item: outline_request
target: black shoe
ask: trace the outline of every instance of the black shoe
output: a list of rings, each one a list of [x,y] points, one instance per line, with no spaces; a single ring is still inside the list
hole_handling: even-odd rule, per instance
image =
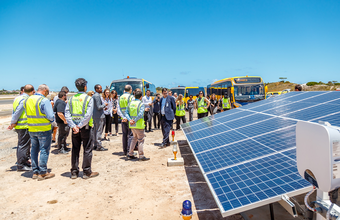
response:
[[[71,148],[69,148],[65,147],[65,149],[64,147],[65,151],[70,152],[71,150]]]
[[[66,150],[62,148],[63,149],[58,150],[58,154],[68,154],[69,152],[70,151],[66,151]]]
[[[94,146],[93,150],[97,150],[97,146]]]
[[[134,156],[127,155],[127,159],[129,160],[136,159],[138,158]]]
[[[145,161],[150,160],[150,158],[143,157],[138,159],[140,160],[138,161]]]
[[[154,131],[150,129],[149,132],[153,132]]]
[[[160,148],[164,148],[168,146],[167,144],[162,143],[160,146]]]
[[[54,140],[52,140],[52,143],[56,143],[56,141]]]
[[[146,130],[144,131],[147,133],[150,131]]]
[[[102,147],[98,148],[97,147],[96,151],[107,151],[109,149]]]
[[[32,168],[25,166],[17,166],[17,170],[18,172],[22,171],[26,172],[27,171],[32,171]]]

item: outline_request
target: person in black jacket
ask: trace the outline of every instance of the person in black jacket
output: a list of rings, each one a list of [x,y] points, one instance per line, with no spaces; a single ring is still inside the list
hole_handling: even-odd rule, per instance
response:
[[[211,96],[210,101],[211,105],[210,103],[210,113],[211,115],[216,114],[217,110],[216,108],[218,108],[219,101],[217,99],[215,94],[213,93]]]
[[[160,129],[161,114],[160,113],[161,109],[160,104],[160,95],[161,94],[157,93],[155,98],[153,102],[153,114],[154,128],[156,129]],[[156,123],[156,118],[158,121],[158,123]]]

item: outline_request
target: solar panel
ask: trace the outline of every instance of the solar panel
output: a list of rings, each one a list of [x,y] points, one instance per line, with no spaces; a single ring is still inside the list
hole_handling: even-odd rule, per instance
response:
[[[182,125],[182,129],[219,208],[223,216],[227,216],[281,200],[282,195],[294,196],[308,191],[312,188],[307,181],[301,178],[297,171],[296,162],[295,124],[300,120],[304,120],[316,122],[321,121],[327,121],[336,126],[340,126],[340,92],[293,92],[265,100],[249,104],[245,106],[194,121]]]

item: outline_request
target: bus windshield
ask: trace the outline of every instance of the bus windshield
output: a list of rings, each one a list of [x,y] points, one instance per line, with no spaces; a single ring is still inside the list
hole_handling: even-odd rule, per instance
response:
[[[200,89],[198,88],[188,88],[187,91],[188,92],[187,97],[191,96],[190,95],[194,96],[198,96]],[[204,90],[203,93],[204,95]]]
[[[111,84],[110,90],[116,90],[118,95],[122,95],[124,92],[125,85],[129,84],[130,85],[132,86],[132,90],[133,92],[136,88],[140,88],[143,92],[143,88],[142,81],[123,81],[121,82],[115,82]]]
[[[245,101],[250,99],[255,100],[265,99],[264,98],[264,88],[263,84],[260,84],[256,85],[234,85],[234,90],[235,100],[240,101]]]
[[[185,89],[172,89],[171,88],[172,94],[177,93],[177,95],[182,94],[184,97],[184,93]]]

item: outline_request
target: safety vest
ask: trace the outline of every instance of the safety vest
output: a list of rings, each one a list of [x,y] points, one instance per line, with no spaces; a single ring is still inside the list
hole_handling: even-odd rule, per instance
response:
[[[40,105],[42,101],[45,97],[38,95],[33,95],[29,97],[24,101],[24,107],[26,111],[28,126],[28,127],[29,132],[42,132],[51,130],[51,122],[50,120],[46,118],[46,114],[41,113]]]
[[[119,102],[120,109],[123,115],[125,115],[126,109],[131,102],[133,98],[133,95],[127,93],[123,94],[121,97],[120,95]]]
[[[182,105],[178,105],[176,108],[176,116],[185,116],[185,104],[183,103]]]
[[[84,93],[78,93],[69,99],[69,108],[72,119],[75,124],[79,124],[80,122],[84,117],[86,113],[89,102],[91,98],[91,97]]]
[[[93,127],[93,119],[92,116],[89,122],[89,126],[92,127]]]
[[[27,116],[25,110],[23,110],[23,111],[19,118],[15,127],[15,129],[28,129],[27,118]],[[19,105],[19,104],[23,99],[24,101],[30,96],[21,95],[16,98],[15,99],[13,103],[13,113],[14,113]]]
[[[129,109],[129,114],[132,120],[135,120],[137,116],[139,111],[140,111],[141,105],[143,105],[143,103],[139,100],[135,100],[130,103],[128,107]],[[143,116],[142,118],[137,121],[134,125],[131,125],[129,122],[129,128],[138,129],[143,129],[145,128],[145,124]]]
[[[197,99],[198,109],[197,113],[204,113],[208,112],[208,110],[204,108],[207,106],[207,105],[205,101],[205,98],[203,97],[201,98],[199,98]]]
[[[231,98],[223,98],[222,101],[222,105],[223,109],[230,109],[230,101],[229,103],[230,99]]]

